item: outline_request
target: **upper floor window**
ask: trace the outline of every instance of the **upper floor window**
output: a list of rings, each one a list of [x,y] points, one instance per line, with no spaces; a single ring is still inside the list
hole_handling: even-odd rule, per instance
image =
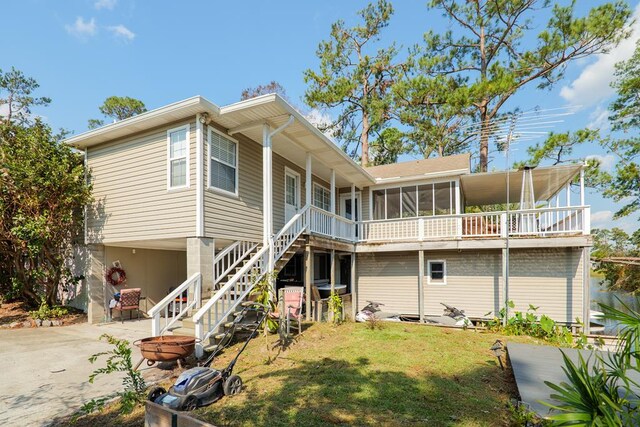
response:
[[[372,197],[373,219],[392,219],[421,216],[444,215],[453,214],[455,211],[455,182],[451,181],[437,183],[382,189],[372,191]]]
[[[210,157],[209,170],[209,186],[221,190],[231,193],[237,194],[238,182],[238,147],[236,142],[228,138],[211,128],[210,127],[208,136]]]
[[[314,183],[313,186],[313,206],[317,207],[326,211],[330,211],[331,207],[331,192],[326,188],[318,184]]]
[[[188,161],[189,151],[189,124],[181,127],[167,130],[168,169],[167,184],[169,189],[189,187],[189,165]]]

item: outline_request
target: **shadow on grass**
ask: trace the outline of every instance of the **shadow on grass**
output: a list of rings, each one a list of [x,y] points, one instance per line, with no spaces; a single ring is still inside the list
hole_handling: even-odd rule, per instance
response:
[[[370,369],[370,363],[368,357],[360,357],[354,362],[331,358],[302,362],[296,367],[276,370],[254,377],[242,396],[230,398],[196,412],[196,416],[215,425],[255,425],[259,426],[290,425],[318,426],[333,424],[372,425],[502,425],[506,422],[503,397],[506,392],[504,374],[497,367],[481,366],[465,375],[440,376],[434,375],[413,377],[405,373]],[[262,390],[262,383],[277,383],[275,390]]]

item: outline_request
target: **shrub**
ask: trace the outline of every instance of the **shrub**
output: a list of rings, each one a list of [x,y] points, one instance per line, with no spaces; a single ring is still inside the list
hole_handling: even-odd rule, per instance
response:
[[[32,311],[29,312],[30,317],[36,320],[48,320],[62,317],[68,314],[68,309],[60,306],[56,306],[50,307],[44,298],[42,298],[41,303],[38,310]]]

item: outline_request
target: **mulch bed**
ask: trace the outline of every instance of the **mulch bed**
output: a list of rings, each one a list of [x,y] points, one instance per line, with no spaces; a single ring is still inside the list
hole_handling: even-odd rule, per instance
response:
[[[27,327],[25,322],[29,322],[31,328],[36,326],[35,321],[29,317],[29,308],[22,302],[11,302],[9,303],[4,303],[0,305],[0,328],[7,328],[13,324],[14,328],[23,327]],[[87,321],[87,316],[82,311],[72,307],[66,307],[70,313],[56,320],[60,320],[60,325],[63,326],[78,323],[82,323]]]

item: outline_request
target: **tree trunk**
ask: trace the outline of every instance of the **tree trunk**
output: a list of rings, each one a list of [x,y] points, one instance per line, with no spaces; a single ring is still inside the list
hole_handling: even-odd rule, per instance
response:
[[[486,107],[483,107],[481,114],[481,126],[480,145],[479,168],[479,172],[487,172],[488,166],[488,151],[489,147],[490,125],[490,121],[487,115]]]
[[[369,124],[368,113],[363,113],[362,121],[362,125],[361,144],[362,150],[361,163],[362,167],[367,167],[369,162],[369,149],[368,134],[370,126]]]

